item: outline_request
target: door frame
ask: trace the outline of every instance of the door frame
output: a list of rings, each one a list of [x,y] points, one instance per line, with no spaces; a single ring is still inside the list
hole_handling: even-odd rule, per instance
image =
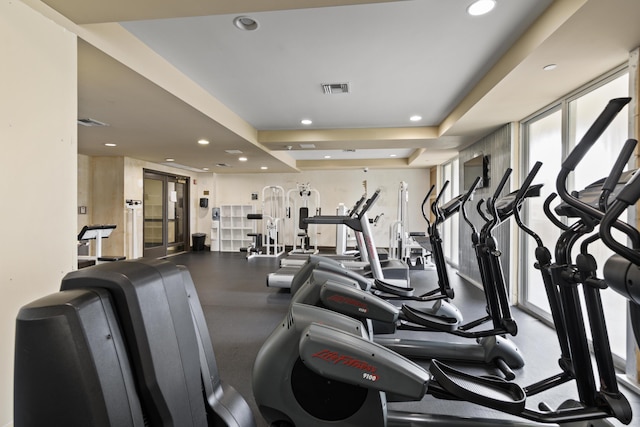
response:
[[[190,201],[189,197],[190,191],[190,179],[189,177],[147,169],[143,169],[143,256],[157,258],[184,252],[188,251],[190,246]],[[161,229],[162,241],[160,245],[151,247],[147,247],[147,241],[146,237],[147,229],[146,225],[147,217],[147,197],[145,183],[148,178],[162,182],[162,198],[161,202],[162,208]],[[180,183],[184,185],[183,197],[175,203],[181,203],[183,224],[182,228],[183,238],[181,241],[169,242],[169,228],[170,222],[168,214],[169,196],[168,188],[170,182]]]

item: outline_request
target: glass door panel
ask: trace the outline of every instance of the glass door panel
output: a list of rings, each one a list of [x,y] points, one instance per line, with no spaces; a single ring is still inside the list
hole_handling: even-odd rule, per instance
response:
[[[144,202],[143,206],[144,218],[144,257],[161,257],[171,254],[185,251],[189,248],[188,213],[188,182],[187,178],[145,171],[144,178]]]
[[[185,211],[186,213],[186,180],[180,179],[172,180],[170,179],[168,183],[168,192],[169,200],[167,213],[168,219],[168,253],[172,253],[185,251],[188,246],[188,240],[186,230]]]
[[[145,177],[144,182],[144,207],[143,211],[144,223],[144,243],[145,257],[148,249],[164,247],[165,243],[163,230],[164,214],[164,193],[163,188],[164,184],[162,180],[149,177]]]

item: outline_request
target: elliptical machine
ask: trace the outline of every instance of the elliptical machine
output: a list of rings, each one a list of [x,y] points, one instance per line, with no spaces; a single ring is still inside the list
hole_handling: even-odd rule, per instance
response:
[[[388,349],[370,341],[360,323],[322,308],[293,304],[287,317],[265,342],[256,359],[253,374],[254,396],[265,419],[274,425],[315,427],[333,425],[350,426],[394,426],[427,425],[450,426],[496,426],[496,420],[409,413],[387,410],[387,400],[419,400],[426,394],[450,400],[462,400],[498,410],[537,423],[575,423],[613,417],[626,424],[631,422],[630,405],[617,387],[599,294],[603,283],[571,263],[571,250],[580,237],[587,236],[604,214],[597,209],[598,215],[580,205],[571,205],[583,214],[565,231],[556,246],[556,261],[542,271],[550,277],[550,298],[558,300],[558,339],[565,342],[570,351],[562,373],[523,388],[513,383],[494,378],[472,376],[434,360],[428,372],[409,360]],[[564,181],[597,138],[628,100],[613,100],[564,163],[557,181],[560,195],[569,205],[571,200]],[[554,410],[543,403],[537,410],[526,408],[527,397],[575,379],[580,401],[566,401]],[[597,387],[594,379],[578,291],[579,284],[584,287],[588,318],[597,351],[595,360],[601,379],[601,389]],[[500,425],[523,426],[532,424],[516,421],[501,421]],[[589,243],[580,246],[586,252]],[[588,236],[587,242],[596,240]]]

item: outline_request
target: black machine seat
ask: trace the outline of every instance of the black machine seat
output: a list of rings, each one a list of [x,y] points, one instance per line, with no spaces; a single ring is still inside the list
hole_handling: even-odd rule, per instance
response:
[[[521,414],[525,407],[526,395],[523,389],[515,383],[508,382],[496,377],[480,377],[471,375],[455,369],[434,359],[430,365],[430,371],[439,386],[456,398],[512,414]]]

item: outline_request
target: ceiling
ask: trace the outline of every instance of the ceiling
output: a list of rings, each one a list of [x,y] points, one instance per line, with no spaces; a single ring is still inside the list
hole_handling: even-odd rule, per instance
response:
[[[472,0],[361,1],[357,0],[262,1],[258,0],[213,1],[209,0],[110,0],[22,0],[78,35],[78,119],[94,119],[109,126],[78,126],[78,153],[94,156],[126,156],[161,164],[171,157],[175,166],[218,173],[287,172],[311,169],[429,167],[447,161],[460,150],[507,122],[520,120],[594,78],[627,61],[629,51],[640,45],[639,0],[497,0],[493,12],[476,18],[465,13]],[[256,31],[239,30],[233,22],[237,16],[249,16],[259,24]],[[348,84],[349,93],[324,94],[322,84]],[[554,71],[542,71],[543,65],[558,64]],[[421,121],[410,122],[411,115],[421,115]],[[312,125],[301,125],[301,119],[312,119]],[[211,141],[207,146],[196,143],[203,138]]]

